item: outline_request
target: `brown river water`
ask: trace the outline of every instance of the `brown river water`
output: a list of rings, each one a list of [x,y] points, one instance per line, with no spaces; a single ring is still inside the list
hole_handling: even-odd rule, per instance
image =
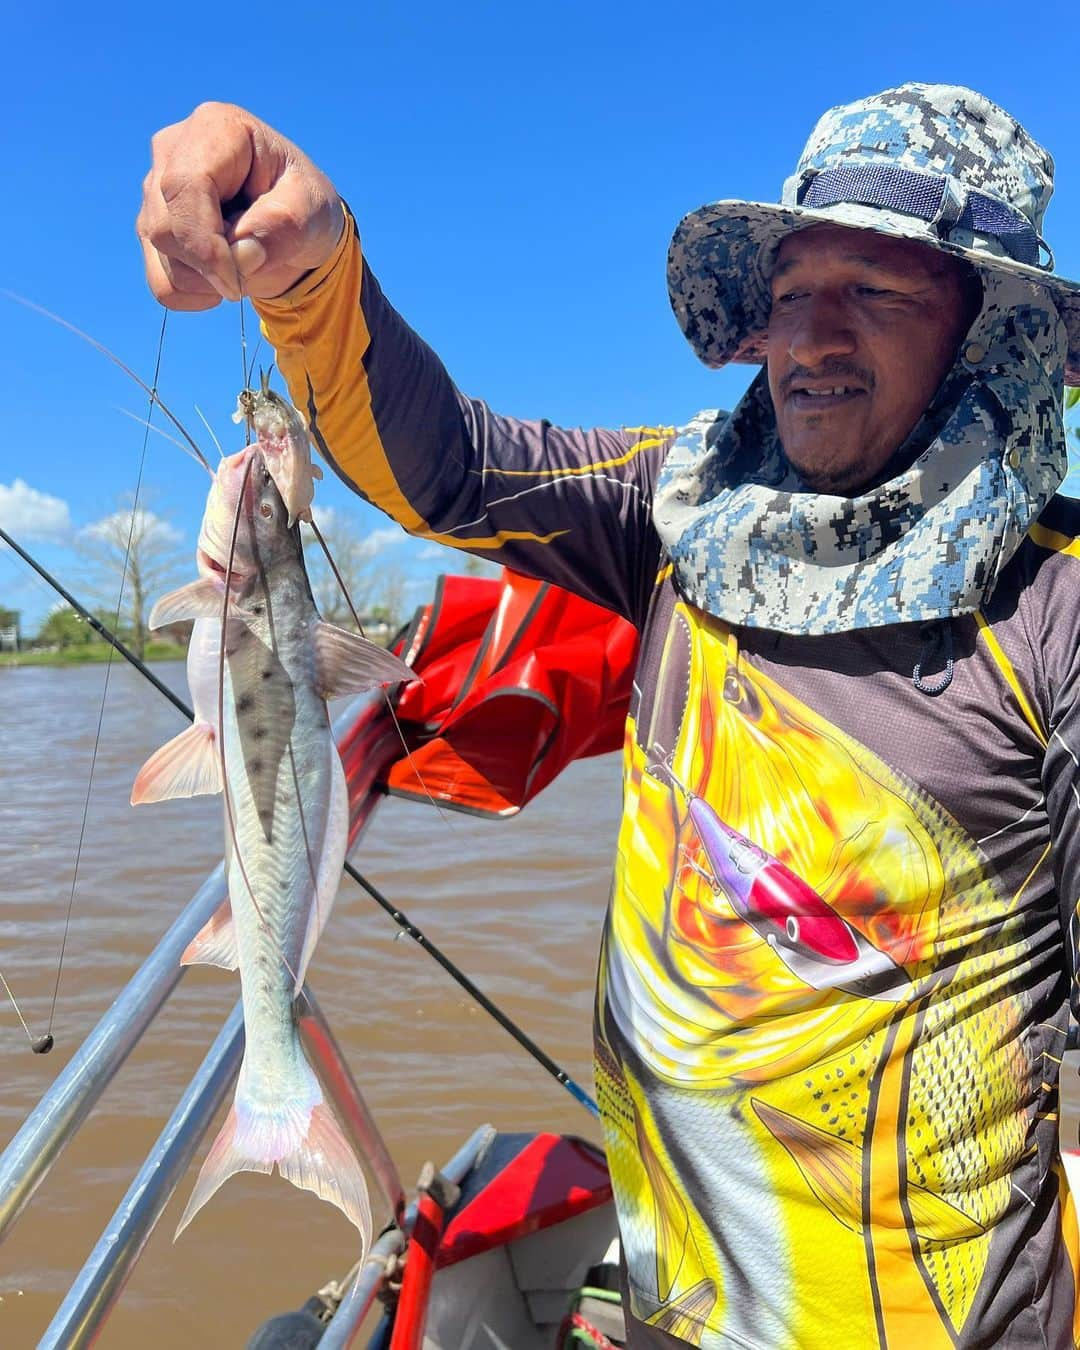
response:
[[[618,816],[618,761],[610,756],[574,765],[516,820],[485,821],[395,800],[384,802],[353,856],[355,863],[581,1084],[591,1090],[590,1046],[592,986]],[[426,1159],[441,1163],[480,1122],[508,1130],[552,1129],[598,1138],[592,1118],[445,974],[346,877],[309,977],[409,1187]],[[216,798],[130,808],[131,779],[147,755],[184,725],[178,713],[134,671],[120,662],[112,669],[53,1029],[56,1046],[49,1056],[34,1056],[9,1004],[0,1005],[0,1146],[5,1143],[218,859],[223,826]],[[175,1245],[171,1236],[194,1181],[194,1166],[174,1196],[97,1344],[109,1350],[241,1347],[266,1316],[293,1308],[353,1264],[356,1233],[334,1208],[274,1178],[240,1176],[228,1182]],[[0,1348],[34,1347],[232,1005],[239,982],[219,970],[190,971],[77,1136],[58,1161],[0,1251]],[[105,674],[102,666],[0,669],[0,877],[0,966],[35,1034],[47,1027]],[[158,666],[161,677],[186,694],[182,663]]]

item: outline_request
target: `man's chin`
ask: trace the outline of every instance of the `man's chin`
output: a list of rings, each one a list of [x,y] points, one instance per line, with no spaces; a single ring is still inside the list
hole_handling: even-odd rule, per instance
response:
[[[854,495],[867,480],[862,454],[854,454],[850,457],[837,457],[834,452],[827,457],[819,454],[787,454],[788,462],[798,475],[806,490],[833,495]]]

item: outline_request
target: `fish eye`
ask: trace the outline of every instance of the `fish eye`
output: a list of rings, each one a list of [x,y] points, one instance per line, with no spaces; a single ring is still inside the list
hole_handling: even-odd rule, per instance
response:
[[[273,516],[273,510],[271,506],[268,502],[263,502],[260,507],[261,515],[266,519],[271,519]]]

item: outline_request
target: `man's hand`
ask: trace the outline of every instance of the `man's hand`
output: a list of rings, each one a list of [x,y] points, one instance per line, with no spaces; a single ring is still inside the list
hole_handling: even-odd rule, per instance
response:
[[[176,310],[202,310],[243,294],[259,298],[277,297],[331,256],[344,228],[344,208],[331,182],[297,147],[245,110],[231,104],[207,103],[199,106],[187,119],[162,130],[152,139],[152,166],[144,182],[143,203],[135,226],[142,244],[149,288],[163,305]]]

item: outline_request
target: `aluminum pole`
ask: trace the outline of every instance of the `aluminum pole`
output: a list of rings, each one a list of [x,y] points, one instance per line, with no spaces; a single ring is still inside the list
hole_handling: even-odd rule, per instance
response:
[[[295,1013],[304,1047],[355,1149],[368,1164],[386,1199],[394,1219],[400,1223],[405,1209],[404,1188],[396,1165],[352,1074],[345,1058],[318,1003],[310,989],[306,985],[297,1001]]]
[[[213,1044],[54,1317],[39,1344],[38,1350],[76,1350],[91,1345],[119,1296],[148,1239],[238,1073],[244,1042],[242,1007],[238,1001]]]
[[[201,887],[64,1068],[0,1156],[0,1241],[17,1219],[72,1136],[76,1132],[185,972],[179,961],[186,946],[224,900],[226,893],[223,871],[220,866]]]
[[[404,1250],[405,1234],[415,1221],[416,1207],[415,1201],[406,1211],[403,1229],[392,1229],[375,1243],[345,1295],[319,1342],[319,1350],[345,1350],[351,1346],[363,1319],[372,1306],[386,1272],[387,1257]],[[442,1168],[442,1175],[459,1185],[485,1153],[496,1136],[496,1130],[490,1125],[484,1125],[477,1128],[465,1143]]]

